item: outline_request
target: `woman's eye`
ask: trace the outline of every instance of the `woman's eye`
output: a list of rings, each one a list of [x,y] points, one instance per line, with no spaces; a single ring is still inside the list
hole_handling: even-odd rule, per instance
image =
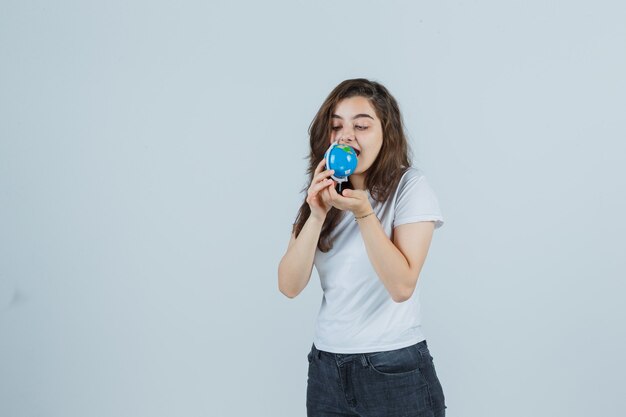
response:
[[[355,126],[357,129],[364,130],[368,129],[368,126],[361,126],[357,125]],[[332,127],[332,130],[340,130],[341,128],[341,126],[336,126]]]

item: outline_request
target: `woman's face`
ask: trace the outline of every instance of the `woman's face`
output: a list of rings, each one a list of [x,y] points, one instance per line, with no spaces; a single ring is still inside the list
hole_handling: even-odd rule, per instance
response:
[[[335,110],[331,116],[332,130],[329,146],[335,141],[352,147],[357,151],[358,157],[358,162],[357,167],[353,174],[359,174],[364,172],[373,164],[382,146],[383,136],[381,121],[377,117],[374,109],[367,98],[359,96],[344,99],[338,103]]]

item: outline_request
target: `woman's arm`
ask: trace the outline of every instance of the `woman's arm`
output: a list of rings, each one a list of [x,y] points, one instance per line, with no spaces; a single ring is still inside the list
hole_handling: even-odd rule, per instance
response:
[[[393,241],[387,237],[379,220],[374,216],[369,216],[358,220],[362,237],[372,266],[395,302],[403,302],[410,298],[415,288],[421,270],[426,258],[433,235],[434,221],[426,221],[404,224],[395,228],[392,234]]]
[[[315,253],[317,245],[323,224],[323,220],[310,216],[304,225],[296,239],[293,232],[286,253],[282,258],[279,264],[278,271],[278,284],[280,292],[290,298],[297,296],[307,285],[311,275]]]
[[[358,219],[360,230],[370,262],[378,276],[395,302],[403,302],[410,298],[414,290],[431,242],[435,225],[434,221],[423,221],[403,224],[393,229],[392,236],[393,241],[387,236],[378,218],[367,214],[372,214],[373,209],[365,191],[345,189],[340,196],[334,189],[330,189],[332,205],[342,210],[350,210]]]

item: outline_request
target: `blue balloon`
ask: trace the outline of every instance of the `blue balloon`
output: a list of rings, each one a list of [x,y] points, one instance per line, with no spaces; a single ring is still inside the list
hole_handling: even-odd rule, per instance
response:
[[[341,182],[347,181],[347,177],[353,173],[357,167],[358,161],[356,152],[352,147],[335,142],[329,147],[324,156],[326,163],[326,169],[331,169],[335,171],[331,177],[335,180]]]

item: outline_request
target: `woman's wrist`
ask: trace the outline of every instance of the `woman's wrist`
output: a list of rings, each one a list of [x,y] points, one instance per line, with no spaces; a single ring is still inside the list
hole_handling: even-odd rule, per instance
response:
[[[363,219],[375,214],[376,213],[372,210],[371,212],[362,216],[355,216],[354,220],[356,221],[362,219]]]
[[[353,216],[354,214],[355,218],[359,218],[368,215],[368,214],[373,212],[373,210],[370,203],[365,206],[360,208],[353,211]]]
[[[326,217],[326,215],[325,215],[321,218],[311,214],[308,220],[317,224],[322,225],[324,224]]]

